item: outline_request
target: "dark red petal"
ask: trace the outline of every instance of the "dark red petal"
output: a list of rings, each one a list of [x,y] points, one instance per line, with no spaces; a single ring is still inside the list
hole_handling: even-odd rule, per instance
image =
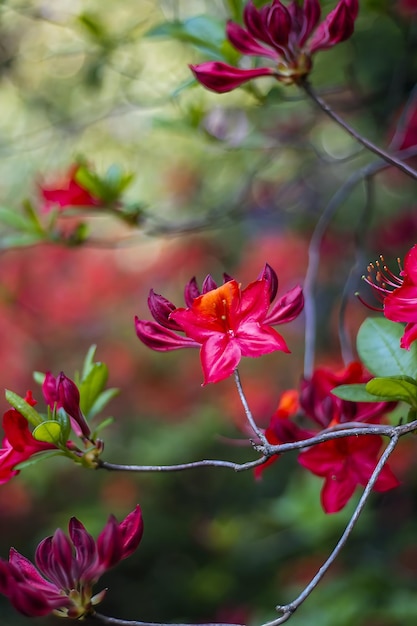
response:
[[[236,23],[229,21],[226,28],[226,33],[229,40],[236,49],[243,54],[268,57],[273,59],[277,59],[277,53],[271,49],[266,48],[258,43],[246,30]]]
[[[191,339],[186,337],[183,337],[168,329],[167,329],[155,322],[152,322],[140,320],[136,317],[135,322],[136,333],[139,339],[147,346],[156,351],[168,351],[191,347],[200,347],[200,345]]]
[[[302,312],[304,305],[304,298],[301,286],[296,286],[285,294],[271,306],[266,317],[265,318],[264,323],[272,325],[278,324],[287,323],[295,319]]]
[[[148,306],[152,315],[156,322],[166,328],[173,330],[181,330],[173,320],[169,319],[170,314],[176,309],[174,304],[160,294],[156,294],[153,290],[151,290],[148,297]]]
[[[119,525],[119,530],[122,537],[122,546],[123,550],[122,559],[126,558],[134,552],[140,543],[143,533],[143,521],[140,507],[137,505],[135,509],[130,513],[127,516]]]

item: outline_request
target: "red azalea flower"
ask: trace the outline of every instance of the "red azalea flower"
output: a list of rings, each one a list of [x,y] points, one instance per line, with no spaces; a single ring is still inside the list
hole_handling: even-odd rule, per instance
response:
[[[42,212],[46,213],[56,206],[63,208],[74,206],[93,207],[100,206],[101,200],[93,196],[90,191],[81,186],[76,180],[76,176],[79,166],[73,164],[63,179],[57,181],[55,185],[49,186],[40,185],[40,192],[44,201]]]
[[[36,454],[47,450],[56,449],[56,446],[52,444],[38,441],[33,437],[29,429],[27,421],[16,409],[12,408],[4,413],[2,425],[5,434],[0,451],[0,484],[7,482],[14,476],[20,472],[13,468],[17,465],[27,460]],[[36,404],[30,391],[28,391],[25,399],[27,403],[33,406]]]
[[[56,406],[57,409],[63,408],[70,417],[73,429],[77,436],[83,436],[87,438],[91,435],[91,431],[80,408],[80,393],[75,383],[61,372],[58,377],[54,377],[50,372],[47,372],[42,386],[42,390],[45,401],[52,410]]]
[[[306,416],[313,420],[326,430],[348,422],[367,423],[379,422],[385,413],[393,407],[396,403],[359,403],[341,400],[332,394],[331,390],[340,385],[365,382],[371,378],[361,364],[354,361],[341,371],[336,372],[327,368],[317,368],[310,379],[302,380],[299,397],[294,390],[285,392],[265,434],[271,444],[305,440],[317,435],[317,431],[302,429],[289,419],[295,415],[300,407]],[[382,440],[380,436],[352,436],[347,438],[331,440],[300,452],[298,460],[301,465],[315,474],[326,479],[321,494],[322,506],[326,513],[333,513],[342,509],[350,499],[358,485],[366,485],[377,463]],[[396,487],[399,483],[386,464],[374,488],[378,491],[384,491]],[[265,468],[279,457],[274,456],[256,470],[255,475],[259,476]]]
[[[298,461],[301,465],[316,475],[326,479],[321,493],[321,502],[325,513],[335,513],[341,510],[349,501],[358,485],[366,486],[373,472],[378,461],[379,451],[383,442],[381,437],[372,435],[355,437],[355,436],[326,441],[300,453]],[[399,486],[399,482],[393,474],[389,467],[385,464],[374,486],[374,491],[383,492]]]
[[[36,567],[16,550],[11,549],[8,562],[0,559],[0,593],[4,594],[18,611],[30,617],[42,616],[53,613],[61,617],[80,619],[95,612],[94,608],[104,597],[106,589],[93,596],[91,589],[104,572],[132,554],[139,545],[143,532],[143,523],[140,507],[138,506],[119,524],[113,515],[108,521],[96,542],[86,530],[82,523],[74,517],[69,521],[69,539],[60,528],[52,536],[41,541],[37,548],[35,556]]]
[[[277,292],[278,280],[275,272],[267,264],[257,280],[251,283],[243,291],[237,282],[226,275],[224,284],[218,288],[211,276],[206,276],[201,294],[194,277],[185,288],[185,299],[187,308],[177,308],[169,301],[151,291],[148,304],[155,321],[147,322],[136,318],[136,331],[139,338],[153,350],[166,351],[188,347],[199,347],[204,375],[204,384],[220,381],[230,376],[237,367],[242,356],[256,357],[278,350],[289,352],[287,345],[281,335],[270,326],[291,321],[300,313],[303,307],[303,295],[300,287],[293,288],[273,304]],[[180,336],[177,331],[183,331],[187,337]]]
[[[376,263],[368,265],[368,276],[364,279],[373,289],[382,303],[382,310],[386,318],[395,322],[406,322],[406,327],[400,343],[402,348],[409,349],[412,342],[417,339],[417,243],[408,252],[404,260],[404,266],[402,270],[399,261],[400,273],[397,277],[386,265],[382,256]]]
[[[299,409],[299,393],[295,390],[287,390],[282,394],[277,408],[270,421],[269,425],[265,431],[265,436],[270,444],[275,445],[308,439],[316,433],[302,429],[289,419],[295,416]],[[254,469],[255,478],[260,478],[264,470],[278,459],[280,455],[273,455],[263,464]]]
[[[358,11],[358,0],[339,0],[337,5],[319,25],[321,10],[319,0],[304,0],[303,8],[294,0],[287,7],[279,0],[274,0],[258,10],[250,0],[246,5],[243,16],[245,28],[231,21],[227,23],[226,34],[231,44],[242,54],[265,57],[275,62],[275,66],[244,70],[219,62],[208,62],[190,67],[198,81],[205,87],[218,93],[231,91],[253,78],[270,75],[287,84],[298,82],[310,72],[312,67],[311,57],[316,51],[328,49],[352,36]]]
[[[331,390],[340,385],[363,383],[368,382],[372,376],[366,371],[360,362],[353,362],[338,372],[328,368],[316,368],[310,379],[304,379],[301,383],[300,404],[305,414],[325,429],[332,423],[342,423],[355,421],[372,423],[379,422],[385,413],[393,407],[394,403],[383,402],[373,403],[345,401],[332,394]]]

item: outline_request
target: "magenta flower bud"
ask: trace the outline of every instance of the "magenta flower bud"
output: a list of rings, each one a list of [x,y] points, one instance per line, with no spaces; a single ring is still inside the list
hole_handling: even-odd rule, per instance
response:
[[[47,372],[42,386],[42,390],[45,401],[52,410],[55,405],[57,409],[63,408],[72,420],[72,425],[77,435],[89,438],[91,431],[80,408],[80,396],[79,391],[75,383],[62,372],[56,378],[49,372]]]
[[[105,590],[93,595],[92,587],[104,572],[132,554],[139,544],[143,533],[143,525],[140,507],[138,506],[120,523],[111,515],[96,543],[80,521],[73,517],[69,524],[69,538],[59,528],[52,537],[48,537],[39,544],[35,557],[36,567],[18,552],[11,548],[8,562],[0,559],[0,593],[8,597],[12,605],[20,612],[30,617],[44,616],[53,613],[62,617],[81,619],[93,613],[95,605],[103,599]]]

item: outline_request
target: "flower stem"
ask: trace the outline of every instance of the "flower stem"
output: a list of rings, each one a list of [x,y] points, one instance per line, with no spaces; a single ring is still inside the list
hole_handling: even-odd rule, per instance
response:
[[[246,416],[251,428],[256,436],[262,443],[267,451],[269,447],[269,443],[266,438],[262,430],[258,428],[256,424],[248,404],[246,397],[244,393],[239,374],[237,368],[234,372],[235,381],[241,402],[243,406]]]
[[[417,179],[417,171],[412,168],[405,163],[376,145],[372,142],[361,135],[342,118],[318,95],[307,80],[300,82],[300,86],[304,91],[320,108],[327,115],[340,126],[357,141],[370,151],[415,180]]]

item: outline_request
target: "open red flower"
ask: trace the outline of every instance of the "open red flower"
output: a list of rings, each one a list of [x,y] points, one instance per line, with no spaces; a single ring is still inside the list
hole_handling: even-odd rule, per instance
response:
[[[395,275],[385,264],[383,257],[378,261],[368,266],[368,276],[364,279],[372,288],[382,303],[384,317],[395,322],[406,322],[406,327],[400,343],[402,348],[409,349],[411,345],[417,338],[417,244],[410,249],[405,257],[403,270],[400,266],[399,276]]]
[[[371,378],[359,362],[354,362],[338,372],[328,368],[317,368],[311,377],[302,381],[300,395],[293,390],[285,392],[282,396],[278,408],[265,432],[268,441],[274,445],[286,442],[308,440],[321,431],[301,428],[291,420],[300,411],[324,429],[328,430],[348,423],[354,429],[352,422],[363,423],[379,423],[386,412],[393,408],[394,403],[360,403],[341,400],[332,394],[331,390],[340,385],[365,382]],[[378,461],[379,451],[383,443],[382,437],[376,435],[353,437],[330,440],[301,451],[298,457],[298,462],[312,473],[326,479],[320,496],[325,513],[334,513],[342,509],[352,496],[357,486],[365,486],[372,474]],[[389,467],[385,465],[374,487],[375,491],[384,491],[394,488],[399,484]],[[275,455],[256,470],[256,476],[260,475],[263,469],[279,458]]]
[[[298,462],[315,475],[326,478],[321,493],[321,502],[325,513],[334,513],[339,511],[345,506],[352,496],[358,485],[366,486],[377,464],[380,450],[384,440],[379,436],[367,435],[358,437],[354,436],[331,440],[312,447],[299,455]],[[399,486],[399,482],[386,464],[382,470],[374,486],[374,491],[383,492]]]
[[[29,429],[27,421],[16,409],[12,408],[4,413],[2,425],[4,432],[4,436],[0,453],[0,484],[7,482],[14,476],[20,472],[14,468],[19,464],[29,459],[34,455],[52,449],[56,449],[56,446],[52,444],[38,441],[33,437]],[[36,404],[30,391],[26,395],[25,401],[32,406]]]
[[[204,384],[218,382],[230,376],[237,367],[242,356],[257,357],[278,350],[289,352],[285,339],[271,326],[293,320],[303,309],[303,295],[300,287],[295,287],[274,303],[278,283],[277,276],[270,266],[266,265],[259,278],[242,290],[236,281],[225,275],[225,283],[219,287],[209,275],[204,282],[201,295],[194,277],[187,285],[185,291],[186,308],[179,308],[161,296],[151,291],[148,304],[155,321],[151,322],[136,319],[136,331],[139,338],[153,350],[166,351],[187,347],[199,347],[204,375]],[[183,331],[186,337],[179,335],[177,331]]]
[[[138,505],[121,523],[111,516],[96,542],[86,530],[82,523],[74,517],[69,521],[69,537],[59,528],[53,535],[41,541],[37,548],[35,556],[36,567],[27,559],[14,549],[10,549],[9,561],[0,559],[0,592],[8,598],[13,606],[21,613],[30,617],[42,616],[53,613],[61,617],[80,619],[94,613],[94,608],[104,597],[106,589],[93,596],[93,586],[104,572],[132,554],[139,545],[143,532],[143,522],[140,508]]]
[[[287,7],[279,0],[273,0],[258,10],[251,0],[245,6],[243,17],[245,28],[230,20],[225,31],[231,44],[241,53],[245,55],[266,57],[274,62],[274,67],[262,67],[254,69],[240,69],[221,62],[208,62],[190,67],[198,81],[205,87],[218,93],[228,92],[254,78],[270,75],[287,84],[298,82],[310,72],[312,67],[312,56],[316,51],[328,49],[352,36],[358,11],[358,0],[340,0],[336,6],[319,25],[321,10],[319,0],[304,0],[303,8],[294,0]]]
[[[339,371],[324,367],[315,369],[310,379],[301,380],[300,405],[305,414],[323,428],[327,428],[330,424],[351,422],[372,423],[378,423],[387,412],[394,407],[394,403],[380,402],[376,403],[344,401],[331,393],[332,389],[342,385],[364,383],[369,381],[371,377],[360,362],[352,362]]]
[[[80,165],[72,165],[64,177],[51,186],[40,185],[40,192],[44,201],[42,212],[46,213],[58,205],[61,209],[73,206],[92,207],[100,206],[102,203],[100,199],[96,197],[88,190],[78,183],[76,179],[76,175]]]

